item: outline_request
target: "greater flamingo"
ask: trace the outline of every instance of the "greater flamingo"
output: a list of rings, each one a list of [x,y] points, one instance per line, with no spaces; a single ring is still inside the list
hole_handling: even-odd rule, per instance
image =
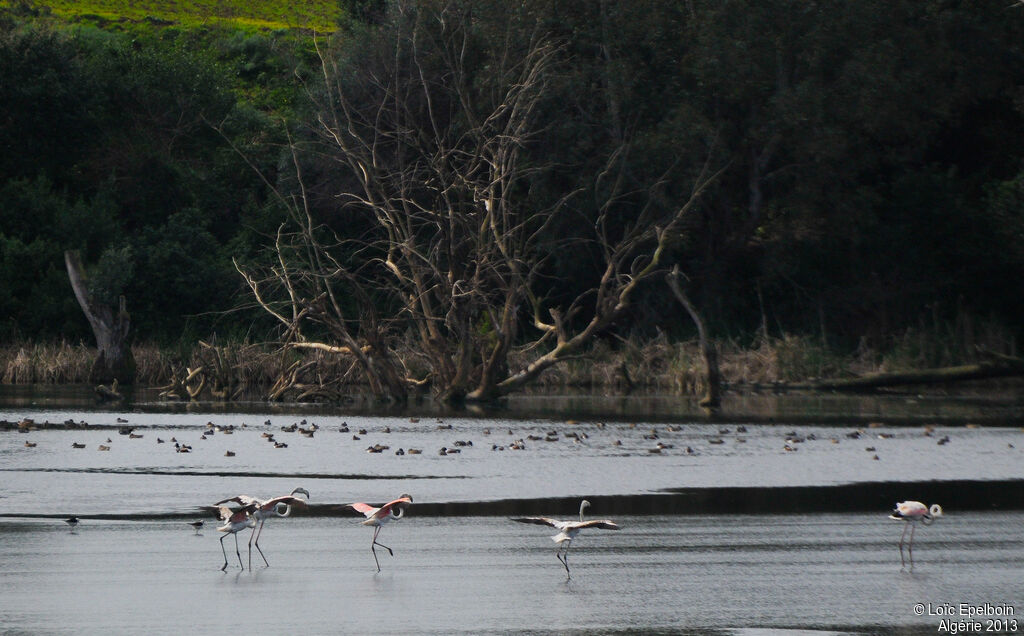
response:
[[[235,502],[243,506],[254,505],[252,516],[254,522],[258,522],[258,526],[254,523],[253,531],[249,541],[249,563],[251,571],[251,552],[254,542],[267,567],[270,567],[258,543],[262,528],[266,520],[274,516],[287,517],[291,514],[292,506],[305,506],[307,502],[294,496],[301,493],[308,499],[310,495],[306,489],[300,487],[293,490],[290,495],[282,496],[264,501],[259,500],[247,495],[241,495],[220,501],[215,505],[219,505],[229,502]]]
[[[359,512],[364,514],[367,518],[362,524],[375,526],[371,548],[377,567],[377,573],[381,571],[380,565],[375,552],[375,546],[380,546],[388,550],[389,554],[393,556],[392,548],[377,542],[378,535],[383,525],[392,520],[401,519],[404,515],[405,511],[413,501],[412,496],[403,493],[399,498],[389,502],[378,508],[361,502],[348,505]]]
[[[913,570],[913,561],[912,548],[915,524],[919,521],[924,525],[930,525],[943,514],[942,508],[937,504],[933,504],[930,508],[918,501],[904,501],[897,504],[889,518],[904,521],[905,525],[899,544],[901,559],[901,567],[906,568],[903,552],[904,541],[909,525],[910,533],[910,539],[908,545],[908,550],[911,570]]]
[[[219,506],[219,518],[225,523],[217,528],[218,531],[225,533],[220,540],[225,559],[224,564],[221,569],[225,571],[228,564],[228,560],[226,555],[226,551],[223,545],[223,541],[229,533],[235,535],[236,551],[239,561],[240,567],[244,570],[240,555],[237,538],[237,533],[243,529],[255,526],[255,520],[251,517],[251,513],[255,510],[255,504],[251,503],[245,505],[237,510],[233,510],[226,506]]]
[[[512,520],[517,522],[551,526],[561,531],[550,538],[560,545],[555,555],[563,565],[567,573],[567,579],[571,577],[567,559],[567,555],[572,541],[583,528],[595,528],[613,530],[619,530],[620,526],[607,519],[584,521],[584,509],[591,505],[589,501],[583,500],[580,505],[579,516],[579,521],[563,521],[545,517],[533,517],[513,518]]]

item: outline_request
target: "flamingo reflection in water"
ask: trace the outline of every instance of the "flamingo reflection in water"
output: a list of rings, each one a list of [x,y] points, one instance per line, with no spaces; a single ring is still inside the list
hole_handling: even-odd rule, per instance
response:
[[[571,578],[570,570],[567,561],[568,552],[572,542],[581,530],[588,528],[594,528],[612,530],[619,530],[620,526],[607,519],[584,521],[584,510],[591,505],[589,501],[583,500],[580,505],[579,516],[579,521],[565,521],[544,517],[530,517],[512,518],[516,522],[550,526],[559,530],[559,533],[551,537],[559,546],[556,556],[563,565],[567,573],[567,579]]]

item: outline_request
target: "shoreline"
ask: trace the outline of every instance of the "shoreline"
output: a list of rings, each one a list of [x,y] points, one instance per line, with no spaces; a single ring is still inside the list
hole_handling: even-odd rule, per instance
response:
[[[947,512],[999,512],[1024,510],[1024,479],[993,480],[887,481],[814,486],[671,488],[658,492],[627,495],[593,495],[529,499],[504,499],[485,501],[416,502],[410,510],[410,515],[428,518],[464,517],[532,516],[573,509],[584,496],[605,516],[706,515],[786,515],[859,513],[875,511],[883,518],[897,501],[909,499],[940,503]],[[80,519],[135,522],[148,521],[186,521],[208,516],[211,523],[216,523],[215,508],[205,505],[192,512],[157,512],[117,514],[78,514]],[[311,503],[300,516],[360,519],[359,515],[340,503]],[[0,522],[12,520],[60,520],[65,514],[0,513]]]

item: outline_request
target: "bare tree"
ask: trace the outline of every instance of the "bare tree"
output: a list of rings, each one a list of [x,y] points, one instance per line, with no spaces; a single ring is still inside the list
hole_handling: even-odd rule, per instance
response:
[[[487,400],[522,389],[547,369],[577,355],[593,337],[624,315],[638,286],[659,269],[665,249],[678,233],[680,223],[714,175],[701,172],[687,201],[667,209],[655,194],[664,180],[639,188],[627,176],[628,143],[612,151],[588,189],[598,202],[595,215],[586,219],[572,203],[586,190],[578,185],[546,201],[529,193],[537,176],[557,168],[529,151],[545,133],[538,112],[562,58],[562,46],[538,27],[527,27],[510,12],[502,37],[488,37],[502,44],[482,52],[472,1],[394,3],[387,37],[377,37],[377,48],[362,49],[357,63],[320,48],[322,75],[312,94],[318,111],[309,138],[291,143],[294,179],[290,193],[276,190],[290,212],[275,241],[273,263],[262,268],[236,264],[260,304],[281,323],[286,346],[352,356],[377,394],[401,397],[412,385],[429,383],[440,400]],[[577,249],[600,258],[599,277],[574,299],[553,304],[543,292],[550,285],[552,253]],[[312,149],[319,153],[318,172],[333,174],[336,203],[328,218],[316,211],[322,194],[310,191],[304,174]],[[520,368],[510,368],[510,353],[517,348],[528,362]],[[557,233],[571,224],[574,231],[562,239]],[[414,346],[398,348],[398,343],[411,337]]]
[[[676,298],[690,316],[694,323],[698,333],[699,344],[705,364],[705,394],[699,402],[700,406],[713,410],[721,406],[721,375],[718,363],[718,351],[713,340],[709,337],[702,317],[679,283],[680,274],[678,266],[674,266],[667,276],[668,285]]]

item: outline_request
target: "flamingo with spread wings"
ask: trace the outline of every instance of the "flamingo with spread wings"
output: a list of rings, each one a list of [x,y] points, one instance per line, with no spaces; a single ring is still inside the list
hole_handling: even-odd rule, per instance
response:
[[[230,534],[235,535],[236,551],[239,561],[240,567],[244,569],[241,559],[238,544],[237,533],[246,528],[255,526],[255,520],[250,516],[255,508],[255,503],[249,503],[236,510],[226,506],[219,506],[218,510],[219,518],[225,523],[217,528],[218,531],[225,533],[220,540],[225,561],[221,569],[225,571],[228,565],[228,561],[225,549],[223,545],[224,539]]]
[[[348,504],[352,508],[368,517],[362,524],[375,526],[371,548],[377,567],[378,574],[381,570],[375,550],[376,545],[385,548],[393,557],[393,550],[389,547],[376,541],[382,526],[390,521],[401,519],[408,507],[412,504],[413,500],[411,496],[403,493],[400,497],[383,505],[378,508],[362,502]]]
[[[611,530],[619,530],[620,526],[607,519],[584,521],[583,514],[585,509],[591,505],[589,501],[583,500],[580,506],[579,521],[565,521],[544,517],[532,517],[512,518],[516,522],[550,526],[559,530],[559,533],[551,537],[559,546],[556,556],[566,569],[568,580],[571,576],[567,560],[568,552],[572,542],[581,530],[588,528],[595,528]]]
[[[217,502],[217,506],[230,502],[234,502],[243,506],[254,505],[252,516],[254,521],[252,533],[249,542],[249,566],[251,571],[251,553],[253,542],[268,568],[269,564],[258,543],[265,521],[273,516],[284,517],[290,516],[293,507],[302,507],[306,505],[306,501],[295,496],[299,494],[304,494],[307,500],[310,496],[306,489],[300,487],[295,489],[288,495],[277,497],[264,501],[259,500],[247,495],[240,495]]]

